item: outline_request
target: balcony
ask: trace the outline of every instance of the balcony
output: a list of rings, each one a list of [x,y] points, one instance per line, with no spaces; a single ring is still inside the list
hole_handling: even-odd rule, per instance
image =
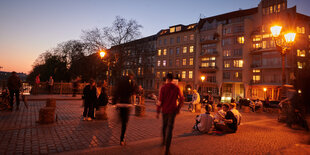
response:
[[[260,64],[251,64],[251,68],[255,68],[262,67],[262,65]]]
[[[210,44],[219,42],[219,40],[217,39],[212,39],[214,40],[208,39],[201,39],[200,44]]]
[[[261,47],[257,48],[251,48],[250,50],[250,54],[259,54],[263,52],[276,51],[277,51],[277,48],[273,47],[269,48],[264,48]]]
[[[219,68],[217,66],[213,66],[205,67],[200,66],[199,69],[201,72],[206,72],[208,73],[217,72],[215,71]]]
[[[206,57],[215,56],[219,56],[219,55],[218,51],[213,51],[211,52],[205,52],[201,53],[199,57]]]

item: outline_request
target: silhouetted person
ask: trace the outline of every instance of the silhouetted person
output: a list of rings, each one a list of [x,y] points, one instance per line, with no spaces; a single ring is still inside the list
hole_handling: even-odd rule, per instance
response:
[[[13,108],[14,95],[15,93],[16,103],[16,107],[17,111],[19,109],[20,99],[19,97],[20,89],[22,85],[20,78],[18,77],[15,71],[13,71],[11,75],[8,79],[8,87],[10,95],[10,107],[11,105],[10,109],[12,112]]]
[[[85,87],[83,91],[84,105],[83,120],[90,120],[94,119],[94,105],[96,104],[97,100],[97,95],[96,97],[97,90],[95,85],[96,85],[95,81],[94,80],[90,80],[90,84],[86,86]]]
[[[128,76],[124,77],[120,80],[116,86],[113,96],[112,104],[116,104],[116,105],[119,110],[119,116],[121,120],[122,128],[121,127],[120,145],[125,145],[125,138],[124,138],[128,121],[129,121],[130,108],[132,103],[132,95],[134,95],[136,90],[136,85],[134,79],[134,74],[130,69],[128,72]]]
[[[53,89],[54,81],[51,75],[48,82],[48,86],[49,94],[52,94],[53,93]]]
[[[38,74],[35,79],[34,90],[33,88],[34,92],[33,90],[35,96],[36,95],[38,94],[38,91],[40,83],[40,74]]]
[[[158,105],[157,106],[157,118],[159,118],[160,110],[162,111],[163,124],[162,128],[163,140],[162,145],[164,146],[165,144],[166,148],[165,154],[169,154],[170,146],[171,142],[174,123],[175,118],[176,116],[179,112],[183,104],[183,96],[178,86],[172,83],[173,77],[172,73],[168,73],[166,77],[166,84],[163,85],[160,90],[160,95],[159,100],[160,104]],[[179,98],[179,104],[176,103]]]

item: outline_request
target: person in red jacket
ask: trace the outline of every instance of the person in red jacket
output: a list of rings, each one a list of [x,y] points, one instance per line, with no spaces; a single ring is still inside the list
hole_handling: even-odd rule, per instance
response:
[[[184,99],[178,86],[172,83],[173,77],[172,73],[168,73],[166,77],[166,84],[163,85],[160,90],[160,94],[159,99],[160,105],[157,105],[157,118],[159,118],[160,110],[162,111],[163,124],[162,128],[163,140],[162,145],[167,147],[166,148],[165,155],[170,153],[169,151],[172,137],[172,133],[174,124],[174,121],[176,116],[179,112],[183,104]],[[178,98],[179,100],[179,105],[177,102]]]

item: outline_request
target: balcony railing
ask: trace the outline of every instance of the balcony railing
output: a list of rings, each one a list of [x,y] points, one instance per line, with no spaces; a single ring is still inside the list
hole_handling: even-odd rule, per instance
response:
[[[211,51],[207,52],[202,52],[200,55],[200,57],[209,56],[218,56],[219,55],[218,51]]]

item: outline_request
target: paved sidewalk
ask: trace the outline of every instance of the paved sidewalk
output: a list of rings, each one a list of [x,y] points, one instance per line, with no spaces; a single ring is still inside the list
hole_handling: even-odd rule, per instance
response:
[[[45,94],[42,94],[38,95],[26,95],[26,96],[29,102],[30,101],[44,101],[48,98],[52,98],[58,100],[82,100],[82,95],[77,95],[74,97],[72,97],[72,94],[50,94],[52,95]]]
[[[95,154],[142,154],[159,153],[162,149],[159,145],[160,143],[161,119],[154,118],[156,113],[154,101],[146,100],[146,116],[142,117],[135,117],[132,112],[127,131],[127,139],[128,145],[124,147],[119,146],[120,127],[116,115],[115,108],[111,106],[108,107],[109,121],[81,121],[82,107],[82,100],[58,100],[56,112],[58,119],[56,123],[48,125],[41,125],[34,123],[38,118],[39,109],[45,105],[45,101],[35,100],[29,102],[29,109],[26,109],[22,104],[19,111],[7,112],[9,111],[0,111],[0,154],[48,154],[55,153],[84,154],[88,153]],[[203,154],[210,151],[211,154],[222,154],[226,153],[241,154],[254,154],[252,153],[264,154],[277,151],[294,145],[303,143],[304,132],[286,128],[284,124],[279,124],[276,120],[274,115],[263,113],[249,113],[243,114],[243,122],[236,134],[222,135],[201,135],[196,133],[192,133],[192,128],[196,114],[192,113],[186,111],[186,105],[182,109],[181,114],[177,116],[174,131],[174,136],[172,144],[172,153],[181,154],[188,154],[190,153]],[[229,149],[223,150],[222,147],[226,147]],[[213,152],[217,150],[222,150],[218,152]]]

